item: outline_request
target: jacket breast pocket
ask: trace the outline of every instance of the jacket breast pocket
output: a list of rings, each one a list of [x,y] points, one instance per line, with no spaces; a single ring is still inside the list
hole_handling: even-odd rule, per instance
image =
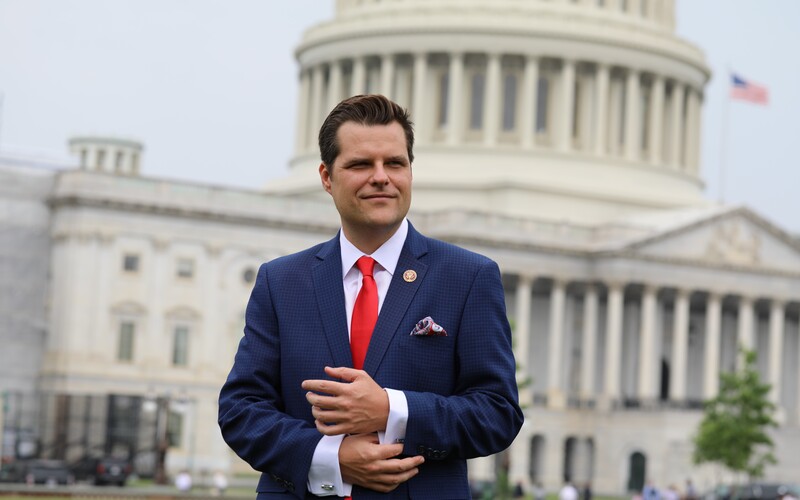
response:
[[[452,387],[457,368],[455,335],[441,336],[415,336],[406,334],[397,340],[397,351],[399,355],[395,360],[405,382],[403,389],[444,394]]]

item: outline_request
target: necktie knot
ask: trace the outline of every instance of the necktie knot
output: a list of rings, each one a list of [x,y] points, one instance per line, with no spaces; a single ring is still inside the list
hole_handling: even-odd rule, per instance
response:
[[[368,256],[362,256],[357,260],[356,265],[359,270],[363,276],[368,276],[372,277],[374,268],[375,260]]]

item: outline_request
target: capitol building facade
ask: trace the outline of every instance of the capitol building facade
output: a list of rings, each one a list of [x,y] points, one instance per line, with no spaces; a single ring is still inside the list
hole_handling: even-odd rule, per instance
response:
[[[770,384],[780,426],[774,434],[778,464],[767,468],[768,478],[795,481],[800,459],[800,241],[746,207],[721,206],[704,198],[699,161],[701,107],[710,73],[700,49],[675,36],[674,0],[337,0],[335,18],[307,30],[297,50],[299,94],[295,151],[287,177],[252,191],[165,180],[141,175],[142,144],[87,136],[70,142],[80,167],[53,171],[13,158],[0,158],[0,229],[11,244],[2,259],[0,343],[0,389],[4,394],[2,456],[13,456],[26,441],[41,454],[66,459],[94,450],[131,456],[143,469],[155,464],[160,447],[166,447],[167,470],[243,470],[216,429],[216,398],[242,333],[244,311],[258,264],[331,238],[339,228],[338,215],[319,183],[316,134],[327,112],[345,96],[382,92],[410,110],[415,126],[414,198],[409,218],[421,232],[475,250],[497,261],[503,274],[526,422],[508,451],[469,463],[474,479],[493,479],[498,468],[508,465],[511,482],[557,489],[564,481],[591,482],[596,492],[621,495],[652,479],[656,485],[681,484],[689,477],[702,488],[719,480],[717,468],[692,465],[692,438],[702,417],[702,401],[718,394],[720,373],[737,369],[737,345],[757,350],[761,377]]]

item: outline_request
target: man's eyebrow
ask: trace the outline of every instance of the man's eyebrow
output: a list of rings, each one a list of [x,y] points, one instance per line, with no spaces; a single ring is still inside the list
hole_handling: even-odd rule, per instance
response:
[[[372,163],[372,159],[364,157],[354,157],[344,162],[342,165],[343,168],[346,167],[368,163]],[[395,162],[405,164],[409,163],[406,157],[402,155],[396,155],[385,158],[384,163]]]
[[[400,155],[397,156],[391,156],[386,158],[386,161],[389,162],[408,163],[407,157]]]
[[[366,163],[371,163],[371,160],[367,158],[360,157],[356,157],[348,160],[344,162],[342,166],[345,167],[361,164]]]

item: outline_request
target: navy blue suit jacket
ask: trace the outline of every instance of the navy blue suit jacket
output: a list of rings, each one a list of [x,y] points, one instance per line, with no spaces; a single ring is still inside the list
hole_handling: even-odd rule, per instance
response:
[[[524,421],[518,400],[510,331],[498,265],[487,258],[455,246],[422,236],[411,225],[370,342],[363,369],[381,386],[405,391],[409,414],[403,454],[426,456],[418,475],[386,495],[354,486],[353,495],[358,499],[385,498],[469,499],[466,459],[495,453],[509,447]],[[263,474],[258,486],[259,498],[309,498],[306,485],[313,453],[322,435],[316,430],[310,406],[300,385],[306,379],[325,379],[324,366],[352,367],[346,316],[339,241],[338,237],[297,254],[282,257],[261,266],[246,312],[246,327],[230,374],[222,389],[219,404],[219,422],[225,440],[238,455]],[[445,329],[448,336],[410,336],[416,322],[428,316]],[[408,283],[402,278],[405,270],[414,270],[418,278]]]

